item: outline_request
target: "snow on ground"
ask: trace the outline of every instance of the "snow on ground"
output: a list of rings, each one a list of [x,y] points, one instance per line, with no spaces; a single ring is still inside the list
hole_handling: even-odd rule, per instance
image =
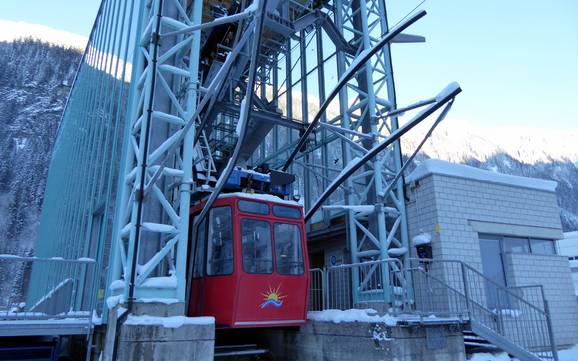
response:
[[[395,326],[397,323],[397,319],[390,315],[384,315],[382,316],[378,315],[376,310],[372,309],[359,309],[341,310],[329,309],[331,310],[317,311],[309,311],[307,317],[310,320],[319,321],[339,323],[344,322],[382,322],[390,326]]]
[[[166,328],[178,328],[184,325],[205,325],[214,324],[215,320],[213,317],[188,317],[182,316],[160,317],[151,316],[145,315],[139,316],[129,315],[125,323],[127,325],[155,325],[162,326]]]
[[[496,354],[484,353],[476,353],[478,354],[474,354],[471,358],[468,358],[469,361],[511,361],[512,359],[505,353]]]
[[[478,353],[469,358],[468,357],[468,361],[519,361],[515,358],[511,358],[505,353],[495,354],[485,353]],[[558,350],[559,361],[578,361],[578,345],[576,345],[570,349],[562,350]]]

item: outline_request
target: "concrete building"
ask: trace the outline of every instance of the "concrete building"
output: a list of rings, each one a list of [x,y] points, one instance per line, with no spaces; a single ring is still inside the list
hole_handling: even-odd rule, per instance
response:
[[[573,232],[568,232],[564,233],[564,238],[557,242],[558,247],[558,251],[560,255],[567,256],[569,260],[571,268],[575,294],[578,302],[578,230]]]
[[[556,253],[555,241],[562,238],[562,230],[555,192],[556,182],[500,174],[437,160],[427,160],[406,178],[407,207],[409,228],[411,238],[423,233],[431,235],[431,250],[433,259],[460,260],[478,270],[486,277],[503,286],[518,290],[529,300],[538,299],[539,288],[523,287],[541,285],[551,310],[553,329],[556,342],[561,347],[578,343],[578,305],[574,294],[568,257]],[[515,308],[515,305],[502,305],[502,308]],[[486,297],[496,297],[486,290]]]

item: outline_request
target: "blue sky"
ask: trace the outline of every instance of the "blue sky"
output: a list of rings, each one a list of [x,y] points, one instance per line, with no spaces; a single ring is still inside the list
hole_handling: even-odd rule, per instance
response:
[[[578,1],[574,0],[501,0],[470,0],[466,1],[444,0],[426,0],[422,6],[429,14],[407,32],[427,36],[426,44],[399,44],[393,46],[393,57],[399,105],[432,96],[451,81],[459,81],[464,91],[457,100],[451,114],[451,119],[478,126],[492,125],[525,126],[536,128],[549,128],[578,131]],[[30,0],[21,2],[0,1],[0,19],[36,23],[82,35],[88,36],[99,4],[97,0]],[[392,0],[387,2],[391,26],[422,1]]]

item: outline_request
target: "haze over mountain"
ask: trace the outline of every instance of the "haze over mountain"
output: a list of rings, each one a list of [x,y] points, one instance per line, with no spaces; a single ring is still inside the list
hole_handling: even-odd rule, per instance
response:
[[[49,162],[61,115],[81,54],[79,50],[30,40],[18,40],[9,42],[0,42],[0,155],[0,249],[0,253],[29,253],[35,237]],[[578,230],[578,133],[544,131],[518,128],[490,129],[475,129],[460,125],[455,122],[441,125],[426,145],[418,160],[428,157],[463,163],[497,172],[559,181],[557,193],[561,209],[561,218],[565,231]],[[401,143],[406,152],[416,146],[424,129],[418,129]]]
[[[422,149],[422,154],[415,158],[417,162],[425,158],[435,158],[457,163],[461,163],[495,172],[558,181],[557,196],[561,211],[561,219],[564,231],[578,230],[578,132],[555,130],[546,130],[516,127],[485,128],[467,127],[453,120],[438,127]],[[402,141],[402,148],[406,154],[417,147],[426,130],[422,127]]]

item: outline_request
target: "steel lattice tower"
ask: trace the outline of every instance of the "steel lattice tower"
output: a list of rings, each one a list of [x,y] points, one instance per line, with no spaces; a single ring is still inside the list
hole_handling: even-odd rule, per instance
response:
[[[186,299],[188,245],[199,221],[189,219],[189,207],[203,197],[209,198],[203,217],[235,166],[252,167],[266,164],[272,169],[284,169],[297,174],[299,195],[305,207],[310,233],[321,233],[336,224],[344,225],[342,235],[350,253],[350,262],[391,258],[406,262],[410,249],[401,175],[408,163],[403,163],[398,139],[423,119],[445,106],[431,130],[444,118],[460,88],[452,84],[435,97],[401,108],[397,106],[390,51],[392,42],[420,42],[424,38],[401,33],[426,13],[420,11],[389,29],[385,0],[352,1],[262,0],[224,1],[218,4],[199,0],[103,0],[65,111],[52,160],[37,245],[38,256],[95,257],[105,271],[98,285],[99,297]],[[397,116],[422,106],[424,110],[400,126]],[[353,297],[361,297],[363,280],[359,274],[352,278]],[[400,271],[398,279],[388,280],[389,284],[409,289]],[[388,287],[384,287],[377,297],[395,303]],[[37,274],[33,282],[42,282]]]

